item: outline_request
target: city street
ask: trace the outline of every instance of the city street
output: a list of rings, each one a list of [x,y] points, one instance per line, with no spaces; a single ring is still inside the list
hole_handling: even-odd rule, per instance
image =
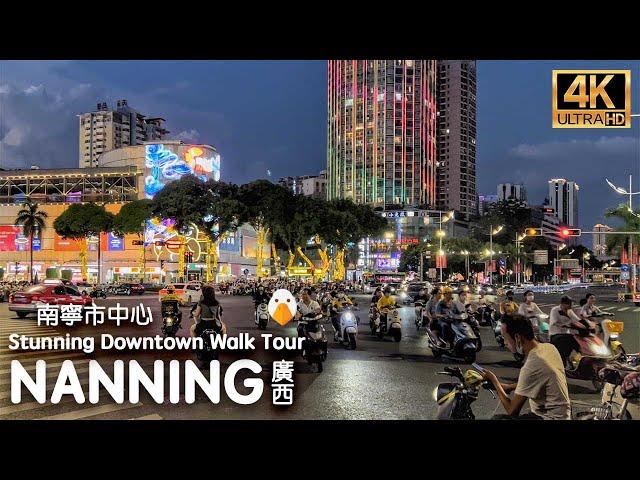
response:
[[[428,348],[424,333],[415,331],[413,306],[402,307],[403,337],[399,344],[389,338],[382,341],[370,335],[368,325],[368,295],[355,296],[361,307],[357,350],[352,351],[334,343],[330,322],[326,326],[329,343],[329,352],[323,373],[318,374],[297,355],[290,352],[263,351],[260,333],[253,321],[253,306],[250,297],[219,296],[230,335],[246,332],[256,336],[256,351],[221,352],[222,371],[236,359],[251,358],[262,365],[265,390],[257,404],[245,406],[232,403],[221,388],[221,402],[213,405],[202,392],[196,392],[196,404],[177,403],[156,404],[145,392],[141,392],[141,404],[117,404],[103,391],[100,403],[78,405],[71,395],[64,396],[60,404],[38,404],[23,387],[23,402],[14,406],[10,400],[10,361],[18,358],[24,366],[34,366],[37,359],[46,359],[48,366],[48,396],[53,387],[58,369],[65,359],[72,359],[87,395],[88,360],[97,359],[106,371],[112,372],[112,361],[135,359],[150,373],[153,360],[195,360],[195,355],[187,351],[122,352],[113,350],[88,354],[78,351],[17,352],[8,350],[8,335],[12,333],[53,336],[69,332],[76,336],[98,336],[103,333],[121,336],[153,336],[160,333],[161,323],[159,303],[156,293],[137,297],[114,297],[96,303],[111,306],[118,302],[129,308],[141,303],[152,307],[153,323],[145,327],[128,324],[119,327],[107,320],[102,326],[38,327],[34,315],[22,320],[8,310],[6,303],[0,304],[0,419],[360,419],[433,419],[437,410],[432,394],[437,384],[449,378],[436,374],[453,361],[435,359]],[[625,325],[622,341],[628,353],[640,351],[640,307],[615,302],[614,289],[594,288],[600,307],[615,314]],[[282,358],[295,360],[294,403],[289,407],[276,407],[271,404],[271,362]],[[508,381],[517,380],[518,370],[513,367],[511,353],[497,346],[489,327],[482,327],[483,350],[478,354],[478,363],[495,371],[498,376]],[[488,391],[483,391],[473,408],[477,418],[486,419],[503,410]],[[569,380],[572,400],[592,404],[598,402],[600,394],[593,394],[590,382]],[[267,332],[277,335],[296,336],[295,321],[284,327],[270,321]],[[546,312],[559,303],[560,294],[538,295],[535,302]],[[188,336],[188,309],[184,308],[181,336]],[[584,288],[569,292],[576,302],[586,294]],[[237,378],[238,391],[243,392],[242,378]]]

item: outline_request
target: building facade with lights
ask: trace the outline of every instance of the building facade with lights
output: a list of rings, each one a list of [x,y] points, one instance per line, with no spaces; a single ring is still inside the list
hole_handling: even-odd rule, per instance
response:
[[[597,233],[592,234],[592,250],[597,259],[602,260],[608,259],[607,253],[607,248],[606,241],[607,235],[604,233],[598,233],[601,232],[610,232],[614,229],[607,225],[601,224],[595,224],[592,230]]]
[[[476,215],[477,210],[476,173],[476,151],[477,131],[476,119],[477,109],[476,62],[472,60],[444,60],[438,62],[437,91],[437,149],[438,161],[436,182],[437,188],[437,208],[444,210],[454,210],[458,213],[457,217],[467,220]]]
[[[53,223],[72,203],[93,202],[104,205],[107,210],[115,215],[124,204],[137,199],[150,198],[168,182],[188,173],[218,180],[220,173],[220,157],[215,148],[207,145],[195,145],[169,141],[161,143],[149,143],[113,150],[100,157],[101,167],[47,170],[41,169],[0,171],[0,266],[6,279],[29,280],[30,241],[34,248],[34,274],[43,280],[47,267],[73,271],[73,280],[81,281],[80,241],[62,238],[55,233]],[[180,275],[177,249],[154,245],[157,240],[169,240],[176,234],[168,229],[152,228],[148,225],[144,236],[130,235],[119,237],[110,232],[102,234],[99,242],[101,254],[100,282],[121,281],[139,281],[144,276],[145,281],[155,283],[175,281]],[[256,272],[257,234],[249,225],[242,225],[234,234],[227,237],[219,246],[219,279]],[[46,227],[38,239],[24,238],[21,227],[15,226],[15,218],[28,197],[47,213]],[[187,241],[187,250],[193,254],[193,261],[186,265],[188,279],[201,279],[206,268],[206,248],[204,237],[196,232]],[[88,282],[97,281],[98,238],[86,239],[88,271]],[[268,243],[264,248],[264,257],[268,258],[270,247]],[[143,257],[141,247],[133,242],[145,241]]]
[[[328,110],[327,199],[349,198],[358,203],[384,207],[397,205],[416,206],[434,206],[436,198],[435,174],[436,150],[436,62],[432,60],[329,60],[328,65]]]
[[[549,204],[555,210],[555,214],[558,218],[561,224],[568,226],[579,227],[578,206],[578,195],[579,187],[577,183],[573,181],[569,181],[565,179],[552,179],[548,181],[549,189]]]

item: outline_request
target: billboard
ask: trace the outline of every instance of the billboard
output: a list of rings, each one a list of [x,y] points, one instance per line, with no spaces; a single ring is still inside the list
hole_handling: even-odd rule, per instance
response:
[[[240,253],[240,246],[241,244],[238,232],[234,232],[234,233],[228,236],[220,243],[219,248],[220,252]]]
[[[22,227],[10,225],[0,225],[0,251],[8,251],[12,252],[21,251],[28,251],[30,248],[29,239],[22,234]],[[38,248],[34,248],[34,250],[40,249],[38,244]]]
[[[220,156],[212,147],[204,145],[186,145],[157,143],[145,145],[145,197],[151,199],[168,183],[189,174],[195,175],[203,181],[211,178],[217,181],[220,177]]]
[[[123,251],[125,248],[125,241],[124,237],[120,237],[116,236],[112,231],[108,233],[101,233],[101,251]]]

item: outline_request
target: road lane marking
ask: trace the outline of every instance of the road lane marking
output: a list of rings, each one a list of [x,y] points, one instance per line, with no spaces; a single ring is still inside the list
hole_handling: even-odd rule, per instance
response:
[[[601,310],[610,310],[616,308],[615,306],[610,306],[606,307],[602,307]]]
[[[70,412],[38,418],[38,420],[74,420],[81,419],[97,415],[105,414],[127,409],[136,408],[144,405],[142,403],[138,403],[136,404],[120,404],[106,405],[82,409]]]
[[[625,311],[630,309],[632,307],[621,307],[623,308],[618,308],[617,311],[620,312]]]
[[[162,419],[164,418],[157,414],[152,414],[144,416],[135,418],[128,419],[131,420],[164,420]]]
[[[40,408],[47,408],[62,404],[70,403],[75,401],[75,397],[71,396],[68,396],[60,400],[61,401],[55,404],[48,402],[42,404],[38,402],[29,402],[16,404],[6,407],[0,407],[0,416],[9,415],[20,412],[32,410]]]
[[[60,353],[64,352],[77,353],[81,351],[78,349],[52,349],[32,350],[24,351],[10,350],[7,348],[5,349],[0,349],[0,358],[9,356],[13,358],[14,357],[21,357],[36,356],[44,354],[55,353]],[[41,357],[44,359],[45,357]]]

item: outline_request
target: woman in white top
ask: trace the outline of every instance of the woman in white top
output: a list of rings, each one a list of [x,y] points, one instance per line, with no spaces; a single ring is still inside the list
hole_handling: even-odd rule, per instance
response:
[[[518,313],[526,318],[539,315],[540,314],[544,314],[534,301],[534,294],[532,290],[527,290],[524,294],[524,298],[525,302],[520,305],[518,309]]]
[[[578,312],[579,317],[587,322],[593,328],[600,324],[601,319],[596,319],[592,318],[594,314],[599,314],[604,313],[595,305],[596,301],[596,296],[592,293],[588,293],[584,299],[584,303],[581,302],[582,305]]]

